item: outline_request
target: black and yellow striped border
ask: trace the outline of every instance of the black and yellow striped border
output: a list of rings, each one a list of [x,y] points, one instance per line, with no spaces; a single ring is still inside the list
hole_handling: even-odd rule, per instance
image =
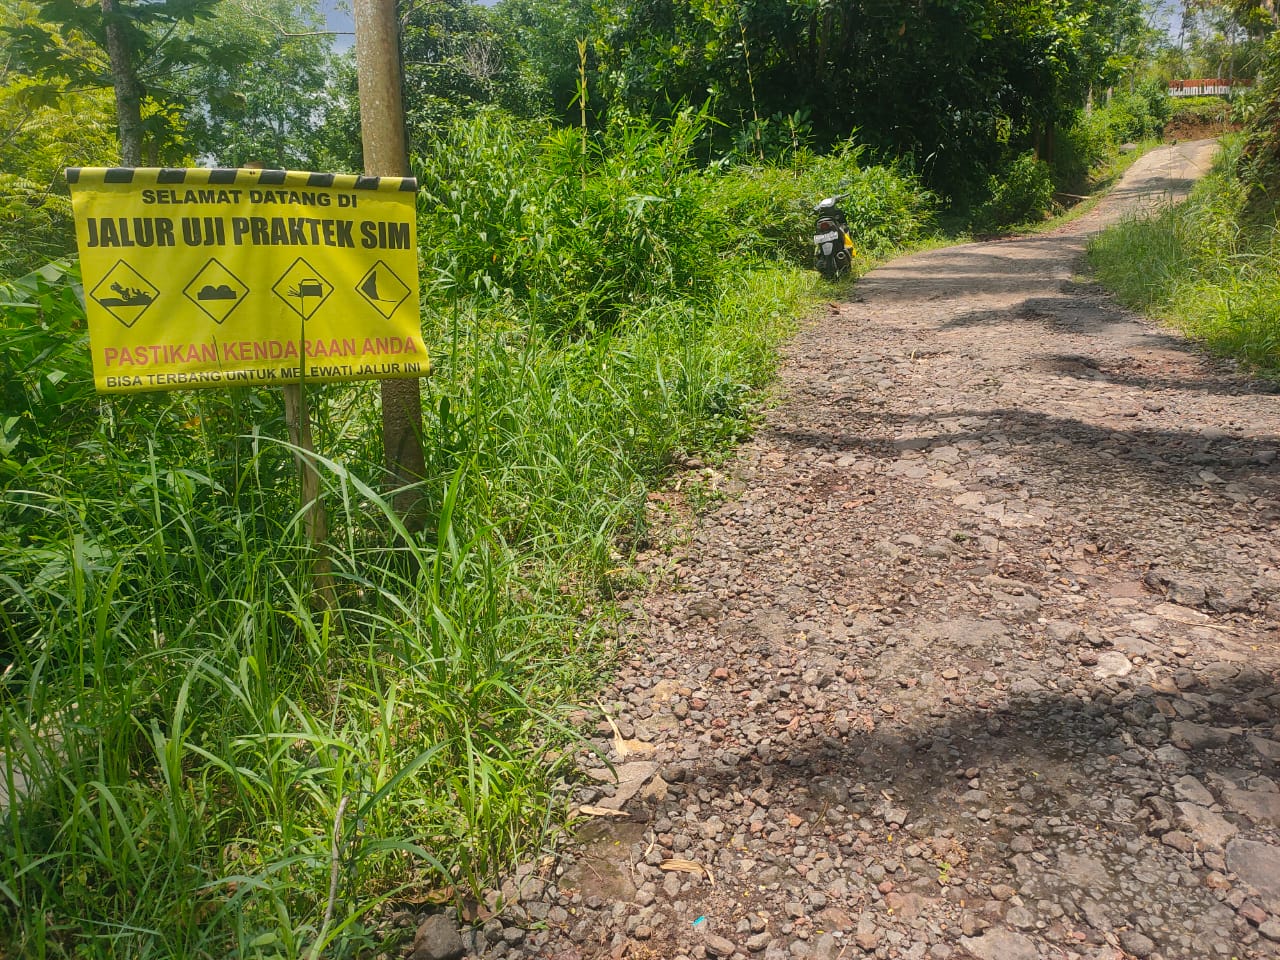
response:
[[[359,175],[248,168],[191,168],[69,167],[65,171],[67,183],[79,186],[95,186],[101,184],[181,185],[196,186],[265,186],[291,188],[329,188],[345,190],[362,190],[416,192],[419,186],[415,177],[371,177]]]

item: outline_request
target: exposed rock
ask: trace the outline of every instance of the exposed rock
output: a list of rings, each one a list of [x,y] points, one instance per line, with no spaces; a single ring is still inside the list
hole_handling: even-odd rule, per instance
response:
[[[1025,936],[1001,927],[994,927],[978,937],[961,937],[960,946],[980,960],[1038,960],[1039,954],[1033,942]]]
[[[1190,803],[1180,802],[1175,805],[1178,824],[1200,843],[1209,848],[1221,850],[1230,839],[1238,833],[1237,827],[1218,814],[1203,807]]]
[[[1133,669],[1133,665],[1124,654],[1117,651],[1107,651],[1098,656],[1097,666],[1094,670],[1094,676],[1099,679],[1126,677]]]
[[[730,940],[722,936],[712,934],[707,936],[704,942],[706,951],[710,956],[724,958],[732,956],[736,949],[735,944]]]
[[[1245,815],[1255,822],[1275,827],[1280,827],[1280,792],[1272,791],[1246,791],[1228,788],[1223,791],[1223,802],[1229,808]]]
[[[1246,839],[1235,839],[1226,845],[1226,863],[1229,869],[1256,890],[1263,899],[1267,910],[1280,916],[1280,846]]]
[[[433,914],[421,923],[415,933],[411,958],[415,960],[456,960],[464,955],[466,950],[458,924],[452,919],[442,914]]]
[[[1231,737],[1231,732],[1197,723],[1184,721],[1176,721],[1170,724],[1170,739],[1175,746],[1183,749],[1198,750],[1216,748],[1227,744]]]
[[[1206,807],[1212,806],[1215,801],[1213,796],[1201,782],[1190,776],[1184,776],[1174,783],[1174,792],[1180,799]]]
[[[854,938],[857,945],[867,952],[873,952],[880,943],[881,935],[874,918],[869,913],[864,913],[859,918]]]
[[[1059,856],[1059,868],[1064,880],[1076,887],[1091,890],[1096,888],[1109,886],[1111,882],[1110,874],[1102,862],[1093,857],[1062,852]]]
[[[1156,944],[1148,937],[1137,930],[1130,928],[1120,932],[1119,937],[1121,944],[1127,952],[1140,960],[1144,960],[1156,951]]]

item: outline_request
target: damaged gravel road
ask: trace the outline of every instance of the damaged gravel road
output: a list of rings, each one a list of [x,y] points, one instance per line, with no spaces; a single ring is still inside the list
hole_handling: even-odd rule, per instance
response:
[[[639,558],[654,587],[633,601],[620,673],[604,695],[600,743],[616,763],[577,798],[595,812],[562,858],[514,878],[505,912],[465,936],[472,954],[489,958],[913,958],[981,960],[1280,957],[1280,940],[1280,397],[1174,335],[1122,311],[1098,288],[1075,278],[1088,234],[1134,205],[1167,201],[1208,165],[1211,143],[1168,147],[1142,158],[1110,198],[1087,216],[1046,235],[938,250],[898,260],[868,275],[789,345],[776,408],[723,471],[693,470],[683,488],[726,492],[684,532]],[[421,932],[415,955],[432,955]]]

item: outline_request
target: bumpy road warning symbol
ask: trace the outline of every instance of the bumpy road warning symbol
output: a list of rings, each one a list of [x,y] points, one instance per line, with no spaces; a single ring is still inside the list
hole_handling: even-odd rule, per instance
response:
[[[155,301],[159,295],[159,290],[121,259],[107,273],[89,294],[95,301],[126,327],[132,327]]]
[[[272,288],[273,292],[306,321],[312,317],[333,291],[333,285],[326,280],[304,258],[297,258]]]
[[[210,260],[202,267],[184,290],[184,294],[215,322],[222,323],[243,300],[249,291],[246,285],[215,258]]]
[[[363,277],[356,289],[366,300],[386,318],[390,318],[395,311],[410,293],[409,287],[399,279],[383,261],[379,260]]]

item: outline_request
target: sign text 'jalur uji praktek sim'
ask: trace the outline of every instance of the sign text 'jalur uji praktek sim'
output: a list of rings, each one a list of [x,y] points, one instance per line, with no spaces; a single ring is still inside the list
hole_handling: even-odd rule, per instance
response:
[[[272,170],[75,168],[68,170],[80,253],[96,386],[102,392],[121,392],[256,383],[273,384],[424,376],[428,369],[419,320],[415,217],[416,182],[408,178],[375,178]]]

